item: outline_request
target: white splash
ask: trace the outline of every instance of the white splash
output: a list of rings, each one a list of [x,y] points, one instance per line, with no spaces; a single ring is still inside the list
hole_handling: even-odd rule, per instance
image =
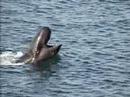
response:
[[[23,55],[23,53],[22,52],[18,52],[14,53],[15,52],[5,51],[7,52],[2,52],[2,54],[0,54],[0,65],[23,65],[25,63],[15,63],[15,62],[19,57]]]

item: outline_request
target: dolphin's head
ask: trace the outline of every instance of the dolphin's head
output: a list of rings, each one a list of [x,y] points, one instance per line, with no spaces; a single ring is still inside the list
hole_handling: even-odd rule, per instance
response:
[[[49,27],[42,27],[34,39],[32,43],[35,44],[37,41],[38,45],[40,43],[42,45],[46,45],[50,39],[51,33],[51,31]]]
[[[46,45],[50,39],[51,33],[51,31],[49,27],[44,27],[40,29],[38,37],[40,40],[39,41],[42,45]]]
[[[40,52],[40,50],[41,50],[44,45],[45,47],[50,39],[51,33],[51,31],[49,27],[42,27],[39,32],[36,36],[32,42],[31,46],[31,50],[33,53],[37,51]]]

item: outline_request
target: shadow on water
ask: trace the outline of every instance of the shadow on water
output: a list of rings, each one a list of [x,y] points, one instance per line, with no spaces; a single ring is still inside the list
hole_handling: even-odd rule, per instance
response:
[[[56,56],[50,59],[48,59],[48,60],[43,62],[39,64],[37,64],[33,65],[35,64],[31,65],[32,69],[32,71],[36,73],[40,73],[40,76],[43,77],[49,77],[52,73],[56,73],[59,67],[58,64],[60,60],[61,60],[60,55],[56,55]]]

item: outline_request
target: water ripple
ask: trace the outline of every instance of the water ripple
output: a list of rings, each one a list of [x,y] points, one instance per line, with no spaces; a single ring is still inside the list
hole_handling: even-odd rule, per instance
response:
[[[130,4],[129,0],[71,0],[67,1],[59,0],[45,0],[47,1],[40,0],[36,1],[28,0],[2,0],[0,5],[1,9],[1,34],[0,32],[1,39],[0,50],[1,50],[0,54],[10,51],[12,54],[22,50],[26,49],[28,45],[32,39],[36,34],[40,26],[49,26],[52,30],[52,36],[49,42],[50,43],[64,44],[63,45],[60,52],[60,56],[51,60],[45,63],[41,66],[33,66],[28,64],[24,65],[17,66],[4,64],[0,65],[1,76],[0,80],[1,84],[1,95],[5,97],[17,97],[15,96],[24,97],[65,97],[108,97],[130,97],[130,71],[129,73],[130,67],[130,32]],[[8,59],[10,57],[5,57]]]

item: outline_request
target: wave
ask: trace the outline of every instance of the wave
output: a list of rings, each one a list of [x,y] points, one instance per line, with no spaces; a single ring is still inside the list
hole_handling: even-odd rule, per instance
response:
[[[15,62],[19,57],[23,55],[23,53],[19,51],[20,52],[16,52],[7,51],[3,52],[0,54],[0,65],[23,65],[25,63],[15,63]]]

